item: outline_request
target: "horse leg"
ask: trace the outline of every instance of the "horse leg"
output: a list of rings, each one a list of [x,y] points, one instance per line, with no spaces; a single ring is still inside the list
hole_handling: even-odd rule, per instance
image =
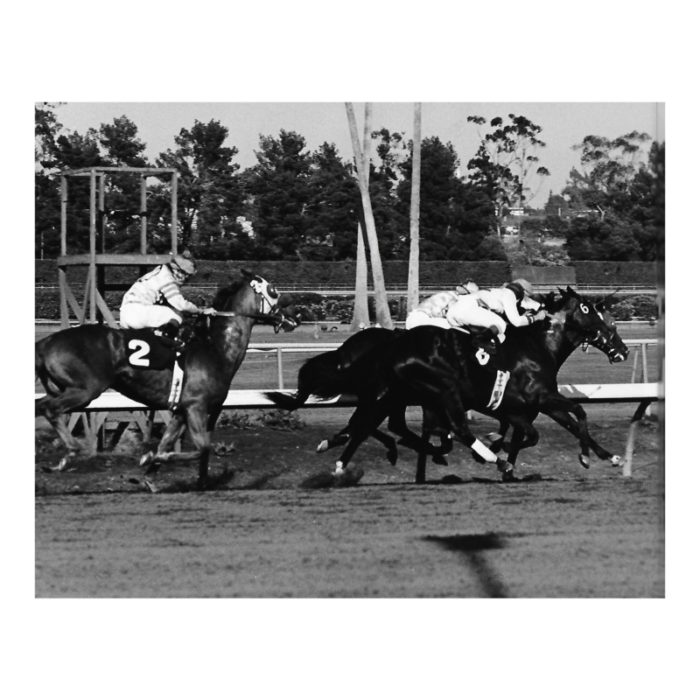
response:
[[[417,484],[424,484],[425,482],[426,473],[427,451],[422,449],[419,449],[418,453],[415,482]],[[424,411],[424,415],[421,438],[428,443],[431,434],[431,430],[426,417],[426,411]]]
[[[169,423],[164,436],[159,445],[158,452],[149,459],[142,458],[142,465],[150,464],[146,474],[153,474],[159,467],[160,463],[199,460],[198,488],[202,490],[206,487],[210,447],[210,435],[207,429],[207,413],[204,407],[187,407],[185,417],[177,416]],[[171,448],[186,424],[195,449],[187,452],[175,452],[161,451],[161,449]],[[150,490],[156,490],[153,486],[149,483]]]
[[[329,438],[321,441],[315,450],[319,453],[327,451],[330,449],[341,446],[346,444],[350,438],[350,424]]]
[[[539,441],[539,434],[530,421],[518,418],[509,422],[513,424],[513,432],[508,452],[508,456],[507,461],[514,470],[519,451],[525,448],[535,446]]]
[[[333,448],[347,444],[351,436],[351,431],[350,424],[330,438],[322,440],[317,447],[316,452],[321,453]],[[370,431],[370,436],[374,438],[387,448],[387,452],[386,456],[389,462],[394,466],[398,458],[398,453],[396,447],[396,442],[392,437],[377,429]]]
[[[334,475],[338,481],[339,485],[344,485],[348,483],[357,483],[364,473],[360,468],[355,475],[351,473],[348,467],[350,460],[358,448],[386,418],[389,412],[387,406],[381,400],[368,404],[360,404],[352,415],[349,425],[349,439],[346,447],[335,465]]]
[[[81,453],[91,457],[94,453],[94,445],[88,440],[82,441],[73,436],[65,423],[64,414],[86,406],[95,398],[101,394],[101,390],[82,388],[69,388],[57,395],[47,395],[35,401],[35,416],[43,416],[56,431],[62,441],[69,450],[68,454],[61,459],[55,470],[62,471],[66,469],[71,459]]]
[[[441,392],[441,404],[453,431],[458,439],[486,462],[495,464],[502,473],[502,481],[511,481],[515,479],[512,465],[500,458],[495,454],[471,432],[466,416],[466,411],[456,390],[450,386],[449,390]]]
[[[395,440],[390,436],[383,432],[377,429],[375,429],[370,432],[370,436],[374,438],[382,444],[387,450],[386,457],[392,466],[396,465],[398,457],[398,453]]]
[[[499,428],[498,432],[491,432],[486,437],[490,442],[490,449],[494,452],[498,452],[502,449],[510,449],[508,444],[504,441],[511,423],[507,419],[503,419],[499,421]]]
[[[438,413],[430,409],[424,408],[424,436],[426,426],[430,434],[438,434],[440,441],[439,452],[443,455],[450,453],[453,449],[454,444],[452,436],[449,430],[444,427],[445,421],[444,417],[440,417]]]
[[[410,448],[420,454],[430,455],[434,463],[446,466],[447,462],[443,455],[447,453],[452,449],[451,444],[448,449],[443,449],[445,443],[441,441],[440,447],[433,446],[429,439],[434,429],[432,426],[438,424],[437,419],[426,422],[426,409],[424,409],[424,416],[422,432],[420,436],[408,428],[405,418],[406,405],[404,405],[392,410],[389,416],[388,427],[392,432],[400,436],[399,444]],[[431,417],[435,416],[434,412],[430,412]],[[445,431],[441,426],[439,429]]]
[[[178,413],[174,415],[167,425],[163,435],[155,453],[149,452],[141,457],[140,466],[148,466],[147,475],[157,472],[162,461],[167,461],[167,457],[171,452],[176,442],[185,430],[185,423],[184,416]]]
[[[589,468],[590,463],[589,456],[589,448],[593,449],[597,457],[609,460],[614,467],[620,463],[620,457],[610,452],[597,443],[589,434],[587,420],[587,414],[581,405],[560,395],[546,399],[541,411],[553,419],[578,439],[581,446],[581,453],[578,460],[584,468]],[[575,420],[568,414],[573,414]]]

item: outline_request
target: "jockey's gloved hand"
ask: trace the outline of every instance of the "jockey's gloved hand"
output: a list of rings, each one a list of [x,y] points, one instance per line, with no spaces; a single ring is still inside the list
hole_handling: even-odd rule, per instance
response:
[[[212,307],[208,307],[204,308],[201,308],[199,311],[200,314],[205,315],[216,315],[216,310]]]
[[[544,320],[547,316],[547,314],[545,310],[541,309],[531,317],[533,321],[533,322],[538,321]]]

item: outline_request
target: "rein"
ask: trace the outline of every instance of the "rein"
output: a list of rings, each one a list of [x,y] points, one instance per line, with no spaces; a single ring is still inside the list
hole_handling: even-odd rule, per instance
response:
[[[209,314],[209,316],[234,317],[243,317],[250,318],[258,320],[277,320],[279,317],[276,315],[260,313],[250,313],[252,314],[229,311],[216,311],[216,314]]]

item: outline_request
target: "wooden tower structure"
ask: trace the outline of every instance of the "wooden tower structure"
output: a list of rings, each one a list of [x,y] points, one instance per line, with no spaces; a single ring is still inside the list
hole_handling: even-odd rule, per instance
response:
[[[70,311],[79,323],[106,323],[116,328],[118,324],[105,301],[105,291],[127,290],[130,284],[106,284],[106,268],[110,266],[132,266],[138,268],[138,273],[143,274],[156,265],[167,263],[177,252],[177,170],[171,168],[111,167],[89,167],[61,172],[61,253],[58,259],[61,327],[68,328],[71,322]],[[106,218],[104,210],[105,178],[110,174],[133,173],[141,178],[141,209],[140,254],[108,254],[104,251]],[[149,176],[169,175],[171,183],[171,255],[147,254],[147,196],[146,183]],[[71,177],[88,177],[90,181],[90,226],[89,230],[90,252],[86,254],[67,255],[67,228],[68,182]],[[82,305],[69,286],[67,273],[70,267],[82,267],[87,268]]]

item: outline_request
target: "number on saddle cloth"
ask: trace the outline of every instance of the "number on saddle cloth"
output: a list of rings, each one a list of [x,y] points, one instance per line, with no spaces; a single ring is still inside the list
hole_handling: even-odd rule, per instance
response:
[[[156,370],[170,369],[175,365],[176,353],[173,341],[156,334],[153,329],[126,330],[122,329],[125,340],[125,346],[128,362],[133,368]]]

